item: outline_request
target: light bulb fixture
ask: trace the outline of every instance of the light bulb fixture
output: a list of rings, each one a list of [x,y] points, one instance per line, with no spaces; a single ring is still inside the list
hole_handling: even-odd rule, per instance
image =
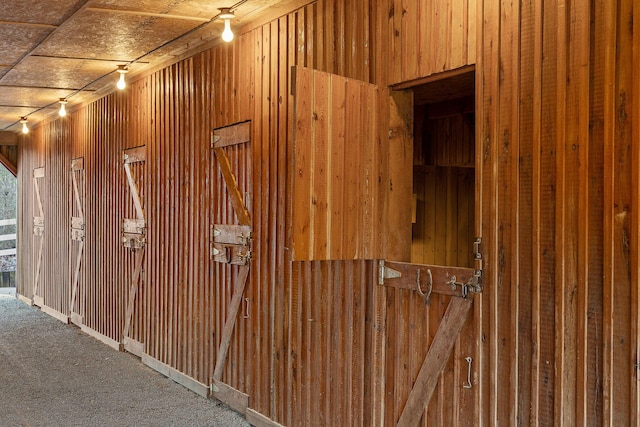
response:
[[[224,30],[222,34],[222,39],[226,42],[230,42],[233,40],[234,36],[230,26],[230,19],[236,18],[234,17],[236,16],[232,13],[230,8],[226,7],[227,8],[220,8],[220,13],[218,17],[224,20]]]
[[[123,90],[126,86],[125,78],[125,74],[128,73],[128,69],[126,65],[118,65],[117,71],[120,75],[119,79],[116,86],[119,90]]]
[[[21,117],[20,122],[22,125],[22,132],[23,134],[27,134],[29,133],[29,129],[27,126],[27,118],[25,117]]]
[[[66,115],[67,114],[65,105],[67,104],[67,100],[64,98],[60,98],[59,102],[60,106],[59,115],[61,117],[65,117]]]

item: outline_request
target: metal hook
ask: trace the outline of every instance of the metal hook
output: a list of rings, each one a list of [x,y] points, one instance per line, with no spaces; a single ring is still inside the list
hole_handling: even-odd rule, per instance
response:
[[[467,361],[468,365],[468,369],[467,384],[465,384],[464,383],[463,388],[467,389],[471,389],[472,388],[471,377],[471,370],[472,358],[469,356],[468,356],[464,359]]]
[[[428,278],[427,285],[427,291],[426,293],[422,291],[420,281],[420,274],[421,270],[419,268],[417,271],[416,285],[418,293],[425,301],[428,306],[430,302],[430,298],[432,291],[432,274],[429,268],[427,271]]]
[[[247,319],[250,318],[249,307],[249,301],[250,301],[248,297],[244,297],[245,305],[245,313],[243,317],[243,318]]]

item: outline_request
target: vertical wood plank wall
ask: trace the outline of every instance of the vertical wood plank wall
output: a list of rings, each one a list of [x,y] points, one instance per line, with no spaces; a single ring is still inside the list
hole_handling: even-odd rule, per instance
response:
[[[640,6],[634,1],[534,0],[513,3],[487,0],[483,1],[478,61],[478,120],[480,144],[482,227],[485,261],[485,291],[476,307],[481,366],[478,421],[487,426],[499,422],[514,425],[638,425],[638,322],[640,318],[638,299],[638,232],[640,220],[638,209],[638,106],[640,95],[635,77],[640,71],[638,60]]]
[[[45,247],[40,291],[46,308],[69,316],[71,184],[70,160],[85,157],[86,233],[80,297],[85,326],[116,342],[120,340],[134,257],[119,241],[122,219],[134,210],[121,161],[122,149],[145,145],[148,160],[136,170],[148,219],[146,258],[132,324],[132,338],[143,343],[146,354],[208,386],[233,283],[209,259],[209,226],[214,221],[215,164],[209,146],[211,129],[251,119],[254,255],[247,291],[249,317],[239,316],[222,381],[250,396],[250,408],[284,425],[366,425],[394,422],[412,383],[406,375],[396,376],[376,369],[401,369],[380,346],[380,332],[398,352],[404,342],[417,360],[425,349],[412,349],[406,335],[395,337],[380,312],[394,295],[377,286],[374,261],[291,262],[287,247],[290,237],[289,118],[292,110],[289,67],[301,65],[385,86],[476,62],[477,222],[483,237],[485,292],[475,297],[473,318],[453,353],[458,361],[447,368],[437,410],[430,409],[423,425],[552,425],[638,425],[640,401],[638,380],[640,236],[640,132],[637,125],[640,100],[640,24],[640,7],[631,0],[418,1],[320,0],[239,36],[231,45],[217,46],[131,84],[125,93],[114,93],[53,122],[39,126],[19,143],[19,293],[31,298],[36,251],[31,229],[34,210],[33,168],[46,167],[42,194],[45,213]],[[472,398],[455,389],[465,381],[467,352],[474,354]],[[398,315],[419,316],[419,300],[412,296]],[[418,30],[420,43],[408,42]]]
[[[472,0],[425,1],[417,0],[387,0],[380,3],[384,17],[388,17],[388,35],[389,50],[383,58],[389,61],[390,68],[389,83],[394,84],[408,81],[445,71],[456,69],[476,62],[476,29],[478,1]]]

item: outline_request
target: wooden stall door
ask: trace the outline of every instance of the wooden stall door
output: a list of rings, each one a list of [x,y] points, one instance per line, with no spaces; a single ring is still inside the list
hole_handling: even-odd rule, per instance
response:
[[[32,303],[38,306],[42,306],[44,301],[42,296],[38,295],[40,280],[40,276],[42,265],[45,228],[45,219],[41,187],[45,173],[45,167],[41,167],[33,169],[33,180],[35,199],[35,203],[38,209],[34,209],[33,226],[33,241],[34,239],[33,249],[38,248],[36,254],[34,254],[35,268],[33,283],[33,290]]]
[[[473,300],[473,294],[481,291],[480,280],[481,271],[472,268],[393,262],[380,260],[378,284],[385,287],[386,303],[384,311],[386,333],[383,341],[386,350],[385,379],[387,400],[386,405],[385,424],[403,426],[430,425],[473,425],[473,404],[475,397],[473,374],[475,354],[472,325],[468,323]],[[422,418],[424,424],[418,424]]]
[[[292,243],[294,260],[318,260],[379,259],[379,276],[371,300],[376,312],[369,371],[376,377],[372,391],[376,413],[372,414],[373,424],[416,426],[423,418],[438,383],[448,383],[442,389],[469,389],[473,387],[471,373],[473,359],[470,353],[454,367],[461,373],[445,373],[452,351],[467,320],[473,301],[472,293],[480,291],[481,269],[385,261],[387,255],[394,257],[398,246],[405,245],[407,255],[411,253],[411,214],[413,160],[412,151],[412,100],[390,95],[386,89],[355,80],[296,66],[294,70],[295,89],[294,94],[293,147]],[[463,399],[459,393],[444,393],[449,402],[439,395],[439,405],[450,408],[451,417],[425,420],[428,425],[447,425],[455,413],[465,413],[469,398]],[[424,323],[422,319],[428,319],[427,329],[415,330],[415,325]],[[419,362],[413,353],[421,353]]]
[[[122,227],[121,242],[126,249],[133,252],[134,264],[129,286],[129,291],[125,313],[124,324],[121,336],[121,345],[128,351],[140,357],[144,352],[144,344],[141,340],[141,331],[133,331],[134,317],[137,299],[143,279],[143,266],[146,243],[146,220],[143,205],[143,196],[140,191],[144,188],[140,183],[144,176],[144,165],[146,158],[146,146],[141,146],[124,150],[122,159],[135,214],[135,218],[124,218]]]
[[[410,90],[394,93],[391,110],[391,134],[390,179],[395,188],[390,197],[388,231],[391,236],[401,235],[401,239],[391,239],[387,254],[388,261],[379,261],[379,284],[385,286],[386,354],[385,377],[387,388],[385,423],[389,425],[474,425],[474,407],[477,394],[475,375],[478,365],[474,324],[468,320],[474,294],[482,291],[481,239],[477,238],[475,192],[475,133],[473,72],[451,78],[435,76],[430,83],[414,87]],[[404,227],[407,223],[412,224],[408,231]]]
[[[79,326],[83,324],[83,320],[85,307],[85,289],[81,288],[82,277],[85,236],[84,195],[84,158],[76,158],[71,161],[71,192],[72,196],[71,223],[71,235],[70,254],[69,259],[72,264],[72,269],[71,284],[70,288],[71,292],[69,305],[71,316],[71,322]]]
[[[212,197],[214,222],[211,226],[211,258],[215,263],[214,271],[217,308],[216,337],[219,337],[212,383],[213,395],[241,413],[245,413],[248,406],[248,396],[232,387],[224,377],[231,345],[234,338],[239,342],[239,333],[236,325],[241,303],[248,300],[243,296],[250,280],[250,268],[252,240],[252,224],[250,206],[252,192],[251,123],[244,122],[214,130],[211,144],[214,158],[212,176],[216,176]]]

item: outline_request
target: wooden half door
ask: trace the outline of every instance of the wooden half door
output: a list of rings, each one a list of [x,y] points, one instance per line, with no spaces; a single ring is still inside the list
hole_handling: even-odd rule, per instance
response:
[[[33,220],[33,241],[35,269],[33,277],[32,292],[32,303],[41,307],[44,302],[43,297],[39,295],[41,280],[41,275],[45,234],[45,219],[43,199],[43,186],[45,174],[45,167],[40,167],[33,170],[33,181],[35,198],[34,203],[35,204]]]
[[[396,239],[389,247],[385,261],[380,261],[378,284],[384,287],[385,349],[385,424],[403,426],[428,425],[474,425],[474,408],[478,393],[476,377],[478,371],[477,332],[471,319],[472,303],[476,294],[482,291],[482,264],[478,214],[475,203],[475,133],[473,92],[461,94],[462,88],[451,82],[442,81],[408,91],[395,92],[391,99],[390,178],[396,193],[390,196],[388,234],[395,236],[400,229],[402,239]],[[443,94],[455,93],[454,97],[448,100]]]
[[[85,293],[83,275],[84,267],[85,223],[85,210],[84,206],[85,196],[85,187],[84,158],[76,158],[71,161],[70,173],[71,175],[71,213],[70,224],[71,230],[70,259],[71,283],[70,290],[71,292],[69,305],[70,317],[71,322],[79,326],[83,324],[84,313],[85,309]]]
[[[248,396],[235,388],[237,384],[230,384],[228,359],[238,356],[232,353],[242,340],[241,336],[245,330],[239,319],[249,319],[249,308],[250,300],[244,295],[249,286],[252,250],[252,220],[251,209],[252,185],[251,122],[243,122],[237,124],[215,129],[212,134],[213,168],[214,185],[212,186],[213,220],[210,232],[210,251],[214,266],[216,313],[216,360],[211,382],[213,395],[241,413],[245,413],[248,406]],[[242,303],[245,307],[240,315]],[[242,366],[234,362],[232,366]]]
[[[292,255],[294,260],[334,260],[379,259],[384,257],[387,236],[383,232],[386,219],[388,195],[388,90],[368,83],[302,67],[293,67],[294,114],[293,123],[293,155],[292,234]]]
[[[294,70],[293,164],[292,169],[292,251],[294,261],[316,260],[321,261],[364,259],[377,263],[377,282],[368,298],[374,311],[368,371],[374,379],[371,391],[372,423],[378,425],[446,425],[451,420],[461,421],[460,413],[473,420],[475,341],[473,326],[468,321],[474,294],[481,291],[480,246],[473,239],[460,246],[460,251],[467,250],[467,265],[447,264],[448,257],[412,258],[414,238],[419,230],[415,223],[418,198],[415,187],[424,186],[424,176],[414,181],[414,100],[412,92],[393,92],[367,83],[297,66]],[[430,207],[438,203],[438,215],[452,215],[473,237],[474,217],[458,220],[457,209],[473,211],[473,182],[465,200],[470,206],[454,201],[456,184],[470,172],[448,173],[431,189],[436,192],[449,191],[452,195],[429,200]],[[444,250],[458,251],[452,243],[460,237],[450,235],[444,226]]]
[[[129,262],[127,270],[130,274],[129,289],[125,313],[124,324],[121,336],[121,345],[128,351],[140,357],[144,353],[143,333],[144,322],[136,322],[136,315],[141,313],[140,309],[142,298],[140,298],[141,288],[144,281],[143,265],[145,256],[147,225],[144,208],[144,185],[146,157],[146,145],[123,150],[122,162],[130,195],[131,206],[127,206],[127,213],[123,219],[121,239],[124,248],[129,252],[127,258]]]

